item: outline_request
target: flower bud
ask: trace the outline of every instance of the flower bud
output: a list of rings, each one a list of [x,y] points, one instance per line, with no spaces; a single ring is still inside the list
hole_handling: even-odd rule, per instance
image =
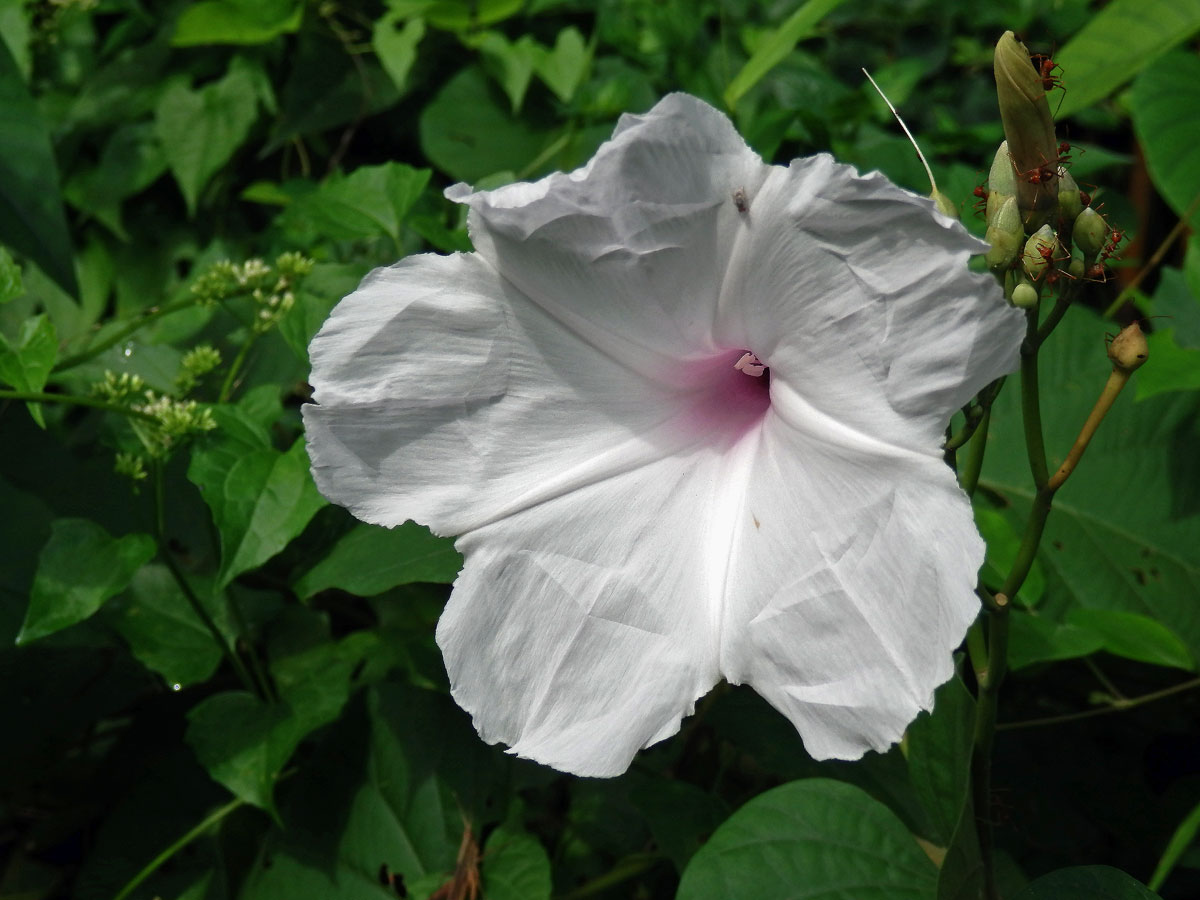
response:
[[[1026,273],[1032,281],[1036,281],[1043,277],[1050,266],[1058,243],[1056,235],[1049,225],[1044,225],[1027,240],[1024,246],[1022,261]]]
[[[934,188],[930,195],[938,211],[949,217],[957,220],[959,217],[959,212],[956,204],[945,194],[936,188]]]
[[[1010,267],[1016,259],[1021,249],[1024,233],[1015,197],[1009,197],[996,213],[986,231],[985,239],[991,246],[985,257],[988,267],[994,272],[1000,272]]]
[[[1016,196],[1016,174],[1006,140],[1000,144],[989,171],[987,182],[988,190],[985,221],[990,226],[1006,200]]]
[[[1036,288],[1028,282],[1021,282],[1014,287],[1011,300],[1014,306],[1024,309],[1032,308],[1037,305],[1038,299],[1038,294]]]
[[[1134,322],[1124,328],[1110,343],[1108,349],[1108,356],[1113,363],[1115,369],[1128,373],[1134,371],[1147,361],[1149,350],[1147,340],[1138,323]]]
[[[1058,198],[1057,147],[1052,119],[1042,79],[1032,63],[1027,50],[1009,30],[997,42],[994,57],[994,67],[1000,111],[1009,150],[1016,174],[1018,204],[1026,232],[1031,233],[1048,222],[1056,207]]]
[[[1065,167],[1058,166],[1058,208],[1060,218],[1066,223],[1074,222],[1084,208],[1082,202],[1078,185]]]
[[[1093,260],[1102,251],[1109,234],[1109,229],[1102,216],[1090,207],[1085,207],[1075,219],[1073,229],[1073,241],[1087,260]]]

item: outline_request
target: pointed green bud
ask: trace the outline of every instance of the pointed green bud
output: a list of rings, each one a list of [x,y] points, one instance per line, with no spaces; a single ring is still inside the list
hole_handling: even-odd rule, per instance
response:
[[[1049,225],[1044,225],[1026,241],[1022,256],[1022,262],[1025,272],[1031,280],[1037,281],[1044,276],[1051,264],[1058,245],[1057,237]]]
[[[1104,247],[1109,235],[1109,230],[1104,218],[1091,207],[1085,207],[1074,221],[1073,234],[1073,241],[1088,261],[1095,259]]]
[[[988,190],[985,221],[991,225],[997,213],[1007,199],[1016,195],[1016,174],[1008,149],[1007,140],[1000,144],[988,174],[987,184]]]
[[[994,67],[1000,112],[1012,162],[1015,168],[1018,204],[1027,233],[1031,233],[1048,222],[1056,209],[1058,197],[1057,148],[1053,123],[1042,79],[1032,63],[1027,50],[1009,30],[997,42],[994,57]]]
[[[959,217],[959,212],[955,203],[945,194],[936,188],[929,194],[938,211],[951,218],[957,220]]]
[[[1022,281],[1015,286],[1012,292],[1011,300],[1014,306],[1024,309],[1034,308],[1038,302],[1038,293],[1035,287],[1028,282]]]
[[[1058,206],[1060,218],[1066,223],[1074,222],[1083,209],[1078,185],[1065,167],[1059,166],[1058,171]]]
[[[1015,197],[1009,197],[1000,208],[986,231],[985,239],[991,246],[985,257],[989,269],[995,272],[1002,272],[1013,264],[1021,250],[1024,239],[1024,233]]]

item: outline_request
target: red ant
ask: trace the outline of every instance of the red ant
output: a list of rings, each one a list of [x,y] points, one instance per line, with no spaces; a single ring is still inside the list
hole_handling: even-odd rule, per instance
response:
[[[977,217],[985,214],[989,193],[989,191],[983,184],[975,186],[973,194],[977,199],[974,205],[974,212]]]
[[[1062,92],[1055,113],[1056,117],[1066,92],[1061,75],[1055,75],[1055,71],[1062,73],[1064,69],[1049,56],[1042,54],[1034,54],[1030,59],[1038,73],[1044,92],[1048,93],[1056,87]]]

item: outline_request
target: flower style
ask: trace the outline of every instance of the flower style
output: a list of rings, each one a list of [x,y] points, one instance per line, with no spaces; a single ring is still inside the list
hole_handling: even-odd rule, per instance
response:
[[[456,540],[466,560],[436,632],[456,697],[484,739],[565,771],[605,777],[624,772],[638,749],[667,738],[719,678],[751,685],[794,723],[814,758],[854,758],[894,742],[952,672],[952,652],[978,611],[973,587],[984,553],[968,503],[939,451],[946,422],[979,388],[1014,366],[1024,323],[989,277],[968,273],[967,257],[987,249],[928,201],[820,155],[770,167],[748,148],[725,116],[693,97],[676,94],[641,116],[627,116],[583,169],[481,193],[456,184],[446,196],[467,205],[475,254],[414,256],[372,274],[336,308],[311,345],[315,402],[303,410],[314,476],[322,493],[366,521],[392,527],[410,518]]]

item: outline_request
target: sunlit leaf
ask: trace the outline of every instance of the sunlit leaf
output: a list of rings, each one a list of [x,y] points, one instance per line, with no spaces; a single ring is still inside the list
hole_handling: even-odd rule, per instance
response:
[[[1097,12],[1077,34],[1059,52],[1055,60],[1062,68],[1062,79],[1067,89],[1057,113],[1059,117],[1066,117],[1093,104],[1107,96],[1168,50],[1186,40],[1200,28],[1200,3],[1192,0],[1114,0]]]
[[[1145,153],[1147,166],[1156,186],[1175,212],[1182,217],[1190,206],[1195,217],[1200,195],[1200,59],[1191,53],[1175,52],[1164,56],[1142,71],[1133,84],[1130,106],[1135,131]],[[1200,3],[1196,3],[1196,27],[1200,29]]]
[[[26,643],[51,634],[90,617],[110,598],[126,587],[136,571],[156,554],[154,540],[143,533],[114,538],[99,525],[87,519],[58,519],[51,524],[52,535],[40,554],[24,623],[17,639],[18,643]]]
[[[304,5],[300,0],[200,0],[185,7],[178,21],[172,43],[177,46],[216,44],[252,45],[266,43],[282,34],[296,31],[300,26]]]
[[[403,92],[408,88],[408,77],[417,58],[417,48],[425,32],[424,19],[414,18],[405,22],[396,15],[386,15],[375,23],[372,34],[372,46],[382,65],[398,91]]]
[[[434,536],[423,526],[408,521],[393,530],[359,523],[334,545],[330,553],[296,581],[295,589],[299,596],[306,598],[332,587],[363,596],[373,596],[398,585],[419,582],[451,583],[457,576],[462,564],[462,556],[454,549],[453,540]]]
[[[24,321],[15,340],[11,342],[0,333],[0,383],[7,383],[17,390],[29,392],[41,392],[46,383],[58,353],[56,329],[50,319],[43,314]],[[46,427],[40,403],[28,403],[28,410],[40,427]]]
[[[937,869],[893,812],[859,789],[844,783],[816,778],[788,783],[755,797],[731,816],[696,854],[683,876],[677,897],[681,900],[726,900],[731,897],[753,896],[762,900],[780,900],[797,896],[798,884],[813,897],[887,897],[891,900],[925,900],[935,894]]]

